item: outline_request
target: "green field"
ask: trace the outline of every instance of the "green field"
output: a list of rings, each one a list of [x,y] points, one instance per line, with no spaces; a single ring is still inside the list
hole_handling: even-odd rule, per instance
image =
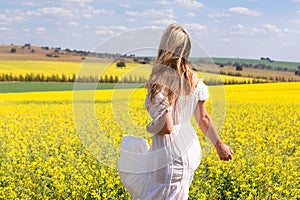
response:
[[[232,64],[237,62],[238,63],[245,63],[254,65],[257,64],[262,64],[269,65],[275,68],[275,67],[279,67],[286,68],[290,70],[296,70],[297,68],[300,64],[300,62],[294,62],[278,61],[270,62],[266,60],[251,59],[239,58],[219,58],[215,57],[203,58],[196,58],[194,57],[189,59],[191,63],[199,63],[199,60],[201,60],[200,63],[227,63],[231,62]]]
[[[297,68],[300,64],[300,62],[290,62],[280,61],[270,62],[266,60],[261,60],[249,59],[231,58],[212,58],[212,60],[216,63],[229,63],[227,62],[236,63],[234,62],[242,63],[246,63],[255,65],[256,64],[262,64],[269,65],[273,67],[279,67],[286,68],[292,70],[297,69]]]
[[[71,83],[49,82],[5,82],[1,83],[0,81],[0,93],[15,93],[30,92],[34,92],[61,91],[69,91],[73,90],[74,84],[75,83]],[[120,89],[124,89],[142,87],[144,86],[141,84],[130,83],[124,84],[104,83],[100,84],[97,84],[96,89],[99,90],[104,90],[117,88]],[[86,83],[80,85],[85,87],[82,89],[90,89],[95,87],[95,84],[90,83]]]

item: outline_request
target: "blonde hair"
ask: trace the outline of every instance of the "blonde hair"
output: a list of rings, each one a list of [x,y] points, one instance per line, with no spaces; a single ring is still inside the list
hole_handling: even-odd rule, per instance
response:
[[[146,84],[146,86],[151,95],[150,98],[150,102],[157,93],[162,92],[168,98],[169,104],[175,103],[179,96],[184,95],[189,95],[194,87],[193,78],[193,72],[190,67],[188,62],[188,58],[190,54],[191,46],[191,41],[189,33],[182,27],[177,24],[170,24],[164,31],[160,43],[156,59],[153,66],[152,72],[149,79]]]

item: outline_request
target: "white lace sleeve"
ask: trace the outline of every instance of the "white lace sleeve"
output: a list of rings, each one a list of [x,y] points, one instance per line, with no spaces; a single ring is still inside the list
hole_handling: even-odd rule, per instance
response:
[[[148,112],[152,119],[152,120],[147,126],[147,131],[153,134],[156,134],[161,130],[165,123],[165,116],[167,112],[171,112],[172,111],[172,107],[169,104],[167,97],[165,97],[160,91],[152,100],[152,102],[150,102],[150,91],[147,95],[145,102],[145,105]]]
[[[203,83],[202,79],[199,79],[197,85],[195,89],[195,93],[199,101],[206,101],[209,97],[209,93],[208,88],[205,83]]]

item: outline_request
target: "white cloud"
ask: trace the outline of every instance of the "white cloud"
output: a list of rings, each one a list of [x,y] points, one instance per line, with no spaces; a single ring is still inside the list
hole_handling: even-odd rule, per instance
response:
[[[123,3],[118,5],[120,7],[126,8],[128,8],[132,7],[128,4]]]
[[[245,7],[232,7],[228,9],[228,11],[233,13],[242,14],[254,16],[261,16],[262,14],[263,13],[253,10],[251,10]]]
[[[283,31],[284,33],[288,33],[299,34],[300,32],[300,30],[291,29],[287,28],[286,27]]]
[[[262,35],[266,35],[270,36],[271,34],[275,34],[279,36],[284,32],[274,25],[270,24],[264,24],[260,26],[256,27],[247,27],[241,24],[239,24],[235,26],[229,28],[228,33],[231,35],[249,36]]]
[[[297,43],[295,42],[282,42],[281,45],[284,46],[290,47],[293,46],[297,46]]]
[[[182,7],[188,8],[189,9],[193,9],[203,7],[203,4],[195,0],[176,0],[172,1],[164,0],[158,0],[154,2],[157,4],[165,6],[167,5],[171,6],[169,5],[178,5]]]
[[[97,10],[92,10],[93,13],[96,14],[111,15],[113,15],[115,12],[112,10],[101,9]]]
[[[203,7],[203,4],[195,0],[176,0],[175,4],[176,3],[177,3],[182,6],[188,8],[192,9],[196,8],[200,8]]]
[[[173,9],[164,9],[160,10],[152,9],[147,9],[149,10],[141,11],[142,12],[134,11],[125,11],[125,14],[136,17],[145,17],[162,18],[166,18],[175,19],[176,17]]]
[[[96,31],[94,32],[98,35],[113,35],[119,32],[121,32],[129,30],[128,28],[122,25],[112,25],[110,26],[98,26]]]
[[[90,14],[83,14],[82,16],[89,19],[93,18],[94,17]]]
[[[72,17],[73,15],[70,10],[65,9],[60,7],[43,7],[45,8],[41,8],[37,9],[37,14],[46,15],[56,16],[67,17]]]
[[[46,31],[46,28],[42,27],[37,27],[39,28],[35,28],[36,32],[39,34],[40,34]]]
[[[26,17],[26,13],[24,16],[21,10],[19,9],[15,9],[13,10],[6,10],[0,14],[0,24],[5,25],[11,24],[14,23],[26,21],[27,15]]]
[[[0,27],[0,31],[10,31],[11,29],[4,27]]]
[[[153,20],[150,22],[151,24],[160,25],[168,25],[174,23],[176,23],[176,20],[174,19],[156,19],[158,20]]]
[[[231,17],[231,15],[227,13],[213,13],[206,15],[210,18],[220,18],[227,17]]]
[[[279,33],[281,32],[280,29],[278,29],[275,25],[269,24],[265,24],[261,26],[266,29],[266,31],[270,32]]]
[[[186,16],[193,17],[197,16],[197,14],[193,12],[188,12],[186,15]]]
[[[115,12],[114,10],[102,9],[96,9],[93,7],[89,5],[82,5],[81,8],[79,8],[77,7],[76,9],[72,10],[72,14],[73,12],[75,16],[79,18],[81,16],[85,17],[86,18],[93,18],[93,16],[94,14],[99,15],[111,15],[115,14]]]
[[[86,3],[94,1],[92,0],[64,0],[65,2],[69,2],[82,3]]]
[[[170,2],[166,0],[159,0],[154,2],[157,4],[162,5],[166,5],[170,4]]]
[[[222,38],[219,40],[223,43],[227,43],[231,42],[231,39],[227,38]]]
[[[44,16],[51,17],[57,17],[70,19],[70,18],[74,19],[85,18],[91,19],[95,15],[112,15],[116,12],[112,10],[102,9],[95,9],[91,6],[87,5],[82,5],[82,7],[81,8],[75,7],[70,9],[62,7],[47,7],[39,8],[35,10],[24,11],[20,10],[14,12],[14,19],[15,21],[19,21],[23,20],[24,21],[29,20],[35,17],[36,18],[40,18]],[[13,15],[13,13],[10,14]],[[1,15],[0,18],[1,20]]]
[[[300,0],[291,0],[294,2],[299,2],[300,4]]]
[[[236,26],[231,29],[240,30],[244,29],[244,25],[240,24],[237,24]]]
[[[207,26],[202,25],[197,23],[188,23],[190,24],[186,24],[182,25],[188,30],[197,31],[203,31],[207,29]]]
[[[23,2],[24,5],[29,6],[36,6],[40,4],[35,2],[30,2],[26,1],[28,2]]]
[[[69,23],[70,25],[76,27],[74,26],[78,26],[78,23],[77,22],[73,22],[73,21]]]
[[[126,19],[127,23],[128,22],[134,23],[135,21],[135,19],[131,18]]]
[[[23,28],[22,31],[28,33],[30,32],[30,30],[26,28]]]
[[[10,21],[10,19],[7,15],[1,14],[0,15],[0,21],[7,21],[5,22]]]
[[[231,36],[232,35],[249,36],[259,32],[263,30],[261,29],[254,28],[250,29],[252,28],[247,28],[243,25],[242,24],[238,24],[234,26],[229,28],[228,32]]]
[[[251,27],[253,28],[248,28],[244,31],[243,35],[249,36],[249,35],[251,36],[259,34],[264,34],[266,33],[266,29],[260,27],[256,28],[258,27]]]
[[[112,30],[97,30],[94,32],[98,35],[112,35],[116,33]]]
[[[147,24],[156,25],[166,25],[177,22],[176,21],[176,17],[177,18],[173,9],[163,9],[159,10],[151,9],[147,9],[149,10],[141,11],[142,12],[136,11],[126,11],[125,14],[134,17],[142,17],[147,19],[145,20],[149,23]]]
[[[300,10],[298,10],[297,13],[300,14]]]
[[[295,19],[297,20],[291,20],[291,23],[296,24],[300,24],[300,19]]]

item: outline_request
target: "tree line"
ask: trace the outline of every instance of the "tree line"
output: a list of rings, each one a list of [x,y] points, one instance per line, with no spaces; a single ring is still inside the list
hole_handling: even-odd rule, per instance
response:
[[[276,66],[272,66],[267,64],[261,63],[253,64],[249,63],[237,62],[231,63],[233,62],[220,63],[216,62],[215,64],[222,68],[225,66],[231,66],[236,67],[236,70],[241,71],[244,69],[242,68],[246,68],[263,69],[269,70],[282,71],[287,71],[294,72],[297,70],[293,69],[290,69],[286,67]],[[298,67],[299,70],[300,66],[300,64]]]
[[[227,72],[221,71],[219,72],[211,71],[208,70],[204,72],[211,73],[224,75],[240,77],[251,78],[254,80],[256,80],[255,83],[259,82],[259,80],[263,80],[263,82],[299,82],[300,80],[300,79],[295,77],[296,78],[291,77],[287,78],[283,76],[266,76],[260,75],[262,76],[256,76],[250,75],[250,74],[246,76],[241,76],[243,75],[239,72]]]
[[[0,82],[10,82],[14,81],[21,82],[75,82],[98,83],[144,83],[148,80],[141,76],[126,76],[121,78],[118,76],[109,75],[99,76],[89,75],[91,76],[76,76],[74,73],[73,75],[57,74],[48,75],[31,73],[17,75],[10,73],[2,73],[0,76]],[[223,81],[219,79],[213,78],[208,79],[204,81],[207,85],[218,85],[245,84],[267,83],[272,82],[295,82],[300,80],[291,78],[287,79],[284,77],[269,77],[271,78],[259,77],[255,78],[251,77],[254,78],[249,80],[226,79]]]
[[[17,75],[10,73],[4,73],[0,74],[0,82],[9,82],[13,81],[24,82],[86,82],[90,83],[94,82],[103,83],[142,83],[147,82],[145,78],[141,76],[127,76],[120,78],[117,76],[108,75],[100,76],[91,75],[87,76],[76,76],[75,74],[71,75],[59,74],[46,75],[37,73],[38,74],[32,73],[26,73],[24,76],[23,74]]]

